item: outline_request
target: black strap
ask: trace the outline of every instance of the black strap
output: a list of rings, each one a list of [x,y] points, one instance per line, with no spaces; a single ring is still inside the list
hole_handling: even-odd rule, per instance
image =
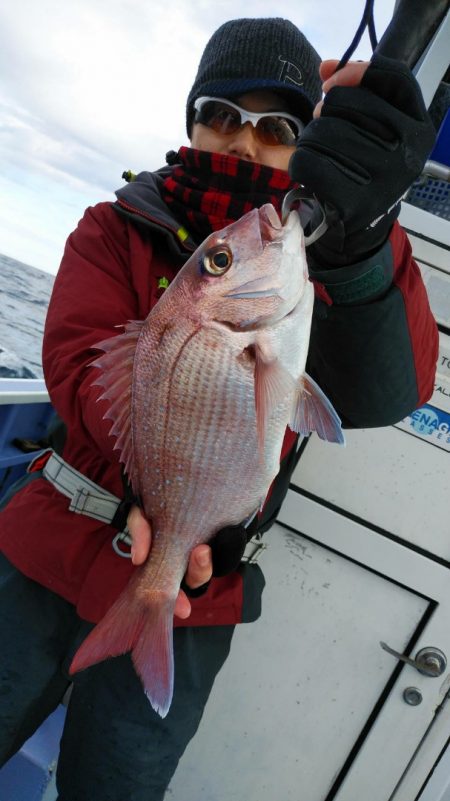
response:
[[[111,521],[111,525],[116,528],[119,532],[124,531],[127,525],[127,520],[130,510],[133,505],[141,505],[140,500],[134,493],[125,471],[122,470],[122,481],[124,492],[124,496],[120,503],[112,520]]]

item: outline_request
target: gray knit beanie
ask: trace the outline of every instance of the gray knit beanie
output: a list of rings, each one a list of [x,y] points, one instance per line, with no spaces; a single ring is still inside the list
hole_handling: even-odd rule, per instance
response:
[[[190,137],[194,114],[193,102],[200,96],[224,97],[231,98],[258,89],[270,89],[286,96],[290,112],[306,123],[311,119],[314,106],[321,98],[321,81],[318,70],[321,59],[304,35],[290,21],[280,18],[248,18],[227,21],[215,32],[207,44],[201,59],[196,78],[188,97],[186,119],[188,136]]]

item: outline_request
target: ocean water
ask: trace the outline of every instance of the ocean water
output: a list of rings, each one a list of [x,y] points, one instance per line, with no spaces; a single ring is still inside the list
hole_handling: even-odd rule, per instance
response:
[[[54,276],[9,257],[0,254],[0,377],[39,378],[43,377],[41,354],[43,332],[46,313],[54,280]]]

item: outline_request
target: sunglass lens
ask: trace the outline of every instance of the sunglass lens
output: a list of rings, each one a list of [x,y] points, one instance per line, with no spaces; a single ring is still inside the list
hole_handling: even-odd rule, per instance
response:
[[[294,122],[281,117],[269,116],[264,116],[258,122],[256,128],[258,135],[262,143],[269,146],[274,146],[281,145],[290,146],[294,145],[299,135],[299,132]]]
[[[195,120],[209,127],[219,134],[225,135],[234,133],[241,126],[241,118],[239,112],[231,107],[223,103],[212,101],[208,101],[202,105],[201,109],[196,114]]]

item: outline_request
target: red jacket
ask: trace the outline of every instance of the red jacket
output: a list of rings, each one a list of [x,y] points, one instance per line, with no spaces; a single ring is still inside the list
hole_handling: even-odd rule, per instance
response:
[[[121,217],[109,202],[88,209],[75,232],[69,237],[50,303],[44,339],[43,360],[46,381],[54,408],[67,425],[68,434],[63,456],[75,468],[119,497],[122,493],[121,473],[113,438],[108,435],[110,422],[102,419],[107,407],[104,401],[96,401],[102,390],[92,385],[93,372],[89,365],[98,353],[92,346],[117,333],[116,326],[129,320],[145,318],[157,300],[159,278],[173,279],[182,262],[159,236],[141,230],[130,206],[130,218]],[[437,352],[437,333],[417,266],[412,262],[410,248],[405,235],[396,223],[391,236],[393,283],[383,298],[371,303],[348,307],[318,303],[325,313],[317,316],[309,368],[333,400],[340,415],[352,425],[386,425],[397,420],[428,399],[432,391]],[[68,500],[44,479],[35,480],[14,496],[0,516],[0,544],[4,554],[24,573],[76,605],[80,616],[96,623],[120,593],[134,568],[129,561],[116,555],[110,543],[117,530],[94,520],[68,511]],[[364,356],[364,340],[360,334],[369,319],[375,327],[382,318],[385,335],[389,340],[390,360],[374,355],[373,335],[367,339],[376,394],[380,381],[397,400],[394,412],[389,412],[389,403],[373,402],[370,385],[358,386],[359,367],[354,358],[340,359],[341,379],[333,378],[334,364],[329,370],[323,353],[350,312],[349,334]],[[212,582],[207,594],[192,601],[193,611],[187,625],[231,624],[241,619],[243,576],[238,572]],[[389,370],[394,374],[392,354],[396,347],[396,328],[402,328],[398,358],[403,370],[392,388]],[[405,369],[414,375],[414,388],[404,381]],[[341,388],[349,382],[352,388],[349,392]]]

